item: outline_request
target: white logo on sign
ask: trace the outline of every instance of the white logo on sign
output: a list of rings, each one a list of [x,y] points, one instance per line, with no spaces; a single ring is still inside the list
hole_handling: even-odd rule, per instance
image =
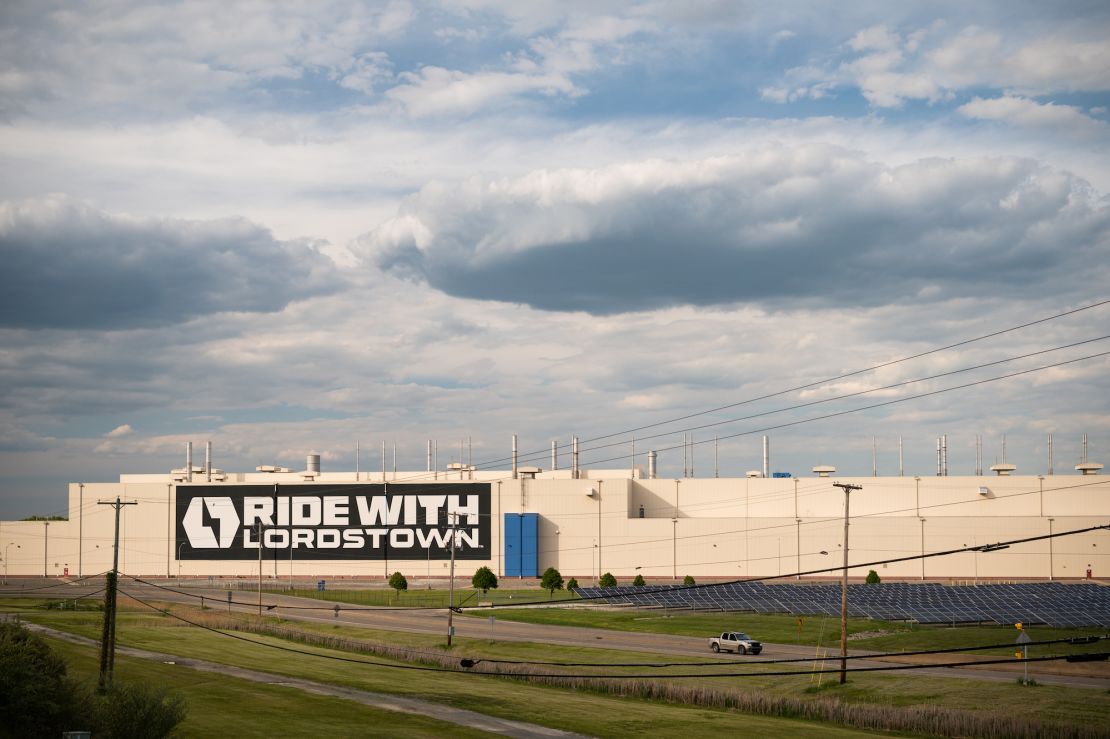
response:
[[[192,548],[198,549],[215,548],[228,548],[233,541],[240,521],[231,499],[227,497],[209,498],[196,497],[192,499],[182,520],[182,524]],[[209,516],[219,521],[219,538],[211,528],[203,523],[203,510],[206,506]]]

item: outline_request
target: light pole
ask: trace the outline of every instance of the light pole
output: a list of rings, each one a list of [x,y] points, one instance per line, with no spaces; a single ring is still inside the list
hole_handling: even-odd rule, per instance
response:
[[[677,518],[672,518],[672,580],[677,582],[677,546],[676,542],[677,536]]]
[[[600,577],[600,570],[602,566],[602,519],[601,512],[602,506],[601,502],[602,496],[602,481],[598,479],[597,496],[597,510],[598,514],[597,521],[597,542],[598,554],[597,558],[598,572]]]
[[[595,582],[595,587],[599,587],[599,580],[596,560],[597,558],[598,544],[596,540],[594,540],[591,551],[591,573]]]
[[[801,519],[796,517],[796,574],[796,580],[800,580],[801,576],[800,557],[800,527]]]
[[[925,536],[924,527],[926,520],[925,518],[919,518],[920,526],[920,539],[921,561],[921,573],[920,578],[923,582],[925,579],[925,550],[924,546]]]
[[[4,575],[6,580],[8,573],[9,551],[10,547],[14,545],[19,549],[21,548],[21,545],[18,545],[13,542],[9,542],[5,547],[4,562]]]
[[[182,541],[178,547],[177,553],[178,573],[178,577],[180,581],[181,575],[181,556],[182,548],[186,542]]]
[[[1049,582],[1053,581],[1054,577],[1054,568],[1053,557],[1054,553],[1053,540],[1053,526],[1054,518],[1048,518],[1049,534],[1049,565],[1050,563],[1049,571]]]

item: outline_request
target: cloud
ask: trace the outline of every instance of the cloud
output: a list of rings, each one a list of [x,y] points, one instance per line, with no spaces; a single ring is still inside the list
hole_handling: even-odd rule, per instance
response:
[[[1110,132],[1110,125],[1090,117],[1074,106],[1038,102],[1027,98],[1007,95],[999,98],[985,99],[978,97],[960,107],[959,111],[968,118],[1003,121],[1022,126],[1045,129],[1079,138],[1106,137]]]
[[[879,304],[910,300],[936,300],[1072,277],[1070,271],[1085,265],[1110,263],[1110,209],[1085,182],[1071,175],[1019,159],[932,159],[888,167],[866,160],[862,155],[830,146],[765,147],[737,155],[686,161],[646,160],[598,169],[538,170],[517,178],[473,178],[457,184],[432,183],[408,200],[395,218],[360,238],[353,247],[366,262],[393,274],[422,281],[455,296],[521,303],[548,310],[606,314],[657,309],[672,305],[757,304]]]
[[[131,435],[134,433],[134,429],[128,424],[125,424],[118,426],[106,434],[105,435],[106,438],[118,438]]]
[[[399,35],[411,25],[415,14],[409,2],[363,4],[329,0],[303,5],[252,5],[199,0],[185,4],[118,3],[57,8],[50,4],[14,1],[5,8],[5,25],[19,32],[5,34],[0,50],[0,90],[5,94],[2,109],[78,108],[88,115],[101,115],[117,107],[127,115],[143,109],[157,116],[189,109],[195,104],[261,90],[273,82],[298,80],[319,74],[363,91],[379,65],[374,46]]]
[[[1110,89],[1110,47],[1103,41],[1110,28],[1105,22],[1094,21],[1080,31],[1062,35],[1057,32],[1025,39],[1016,28],[988,30],[971,25],[954,34],[947,32],[947,25],[940,21],[908,32],[883,25],[868,26],[854,34],[833,61],[821,60],[789,69],[780,81],[763,86],[763,98],[775,102],[790,102],[812,96],[814,88],[827,95],[830,88],[856,88],[874,108],[897,108],[912,100],[924,100],[931,104],[952,99],[957,93],[970,89],[1004,89],[1027,95],[1042,95],[1062,92],[1099,92]]]
[[[113,329],[166,325],[202,315],[229,311],[266,312],[279,311],[293,301],[334,291],[341,281],[332,263],[311,244],[295,241],[277,242],[266,229],[242,219],[197,221],[135,218],[110,214],[66,197],[57,196],[15,203],[0,203],[0,256],[6,265],[0,278],[0,326],[27,328]]]
[[[431,66],[427,66],[415,73],[404,73],[400,76],[404,83],[387,90],[386,97],[402,105],[411,115],[419,117],[457,113],[470,113],[494,102],[517,95],[528,93],[575,95],[580,93],[571,80],[564,74],[489,71],[491,72],[471,73]]]

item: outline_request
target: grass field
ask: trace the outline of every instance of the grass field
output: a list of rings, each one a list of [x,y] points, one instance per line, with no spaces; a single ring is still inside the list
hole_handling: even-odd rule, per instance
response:
[[[436,701],[605,737],[661,732],[700,736],[721,731],[756,730],[773,735],[831,735],[832,724],[803,722],[629,698],[615,698],[581,690],[534,685],[498,678],[448,673],[415,673],[384,667],[353,665],[251,645],[186,626],[168,617],[128,611],[120,613],[119,643],[375,691],[412,696],[435,696]],[[1110,716],[1110,697],[1106,692],[1045,686],[1027,689],[1012,683],[971,683],[962,679],[875,674],[853,675],[844,687],[825,677],[821,687],[811,676],[703,678],[658,681],[688,690],[759,696],[788,701],[827,701],[874,710],[897,711],[943,706],[986,717],[1028,716],[1098,731]],[[554,648],[541,644],[491,642],[484,639],[458,639],[452,654],[480,659],[549,660],[610,662],[676,658],[596,649]],[[443,654],[441,636],[395,633],[338,625],[298,623],[295,627],[303,632],[350,637]],[[36,612],[34,619],[96,638],[99,627],[98,613]],[[290,644],[270,637],[249,636],[271,645]],[[680,628],[703,628],[704,624],[690,623]],[[392,662],[369,656],[359,658]],[[636,669],[621,668],[631,675]]]

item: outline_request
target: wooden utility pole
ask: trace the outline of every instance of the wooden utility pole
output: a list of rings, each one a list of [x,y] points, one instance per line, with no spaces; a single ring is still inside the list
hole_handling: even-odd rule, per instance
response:
[[[453,632],[454,594],[455,564],[455,555],[458,513],[456,512],[451,512],[451,537],[450,546],[451,550],[450,567],[449,598],[448,623],[447,632],[447,646],[450,647],[452,643]]]
[[[843,489],[845,494],[843,560],[843,566],[841,588],[841,657],[839,682],[842,684],[846,683],[847,634],[848,595],[849,527],[849,504],[850,492],[861,490],[863,486],[841,483],[834,483],[835,486]]]
[[[103,693],[111,688],[114,670],[115,635],[116,629],[116,600],[118,577],[120,509],[125,505],[137,505],[137,501],[122,502],[119,496],[113,501],[97,501],[101,505],[111,505],[115,510],[115,526],[113,556],[113,567],[106,577],[106,587],[104,617],[102,633],[98,690]]]

